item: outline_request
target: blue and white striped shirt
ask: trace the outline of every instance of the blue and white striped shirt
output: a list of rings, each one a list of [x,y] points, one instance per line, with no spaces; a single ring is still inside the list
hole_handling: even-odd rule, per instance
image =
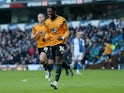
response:
[[[74,38],[71,43],[71,44],[74,48],[74,53],[83,53],[84,49],[83,51],[84,41],[82,38],[77,39],[79,38]]]

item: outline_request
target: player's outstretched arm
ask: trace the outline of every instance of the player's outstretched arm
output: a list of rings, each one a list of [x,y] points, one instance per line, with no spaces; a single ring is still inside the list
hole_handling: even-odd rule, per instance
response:
[[[34,34],[31,33],[31,39],[37,38],[36,37],[38,34],[38,32],[37,32]]]

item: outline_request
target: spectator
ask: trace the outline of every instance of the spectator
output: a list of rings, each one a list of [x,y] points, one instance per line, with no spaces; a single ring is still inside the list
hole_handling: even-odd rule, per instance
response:
[[[14,30],[7,30],[3,29],[2,32],[0,29],[0,64],[39,64],[38,55],[38,53],[36,49],[36,42],[31,41],[30,38],[30,31],[22,31],[19,29],[12,31]],[[86,27],[78,26],[80,27],[75,28],[74,29],[72,25],[70,28],[70,35],[67,41],[67,42],[70,47],[70,43],[75,36],[75,34],[77,31],[81,31],[82,35],[81,37],[83,38],[85,42],[86,54],[85,59],[90,62],[92,63],[93,59],[98,59],[97,58],[97,56],[101,55],[101,50],[103,46],[103,44],[106,40],[110,40],[112,39],[114,44],[116,44],[116,49],[118,50],[120,49],[122,45],[121,45],[124,40],[124,22],[121,20],[117,19],[116,21],[112,21],[109,25],[104,26],[103,28],[99,27],[92,26],[91,24]],[[117,38],[121,33],[123,40],[113,40],[116,36]],[[71,60],[71,56],[68,56],[68,60]],[[97,49],[94,53],[93,50],[97,47],[98,51]],[[83,17],[85,14],[81,16]],[[70,51],[70,49],[67,50]],[[97,60],[93,61],[95,62]],[[85,18],[86,20],[86,17]],[[98,47],[99,46],[101,47]]]

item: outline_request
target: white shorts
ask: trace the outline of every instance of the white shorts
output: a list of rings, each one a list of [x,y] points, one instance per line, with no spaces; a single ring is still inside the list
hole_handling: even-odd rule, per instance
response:
[[[74,54],[75,55],[71,58],[74,60],[83,60],[83,53],[78,53]]]

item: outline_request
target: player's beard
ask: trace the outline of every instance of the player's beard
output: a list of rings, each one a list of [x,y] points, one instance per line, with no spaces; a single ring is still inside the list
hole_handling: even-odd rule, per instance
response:
[[[49,18],[53,20],[56,19],[57,15],[49,15]]]

